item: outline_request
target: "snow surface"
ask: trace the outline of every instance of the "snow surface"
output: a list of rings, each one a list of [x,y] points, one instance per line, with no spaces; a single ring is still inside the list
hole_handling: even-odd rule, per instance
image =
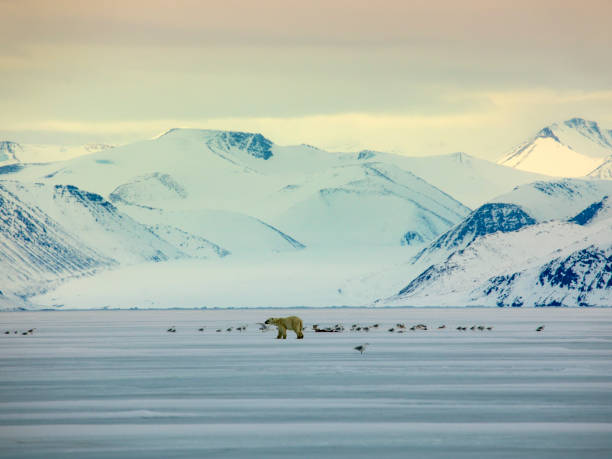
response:
[[[3,352],[0,357],[0,440],[3,458],[167,458],[171,457],[394,458],[608,458],[612,453],[612,309],[329,309],[311,310],[104,311],[2,313],[0,330],[37,328],[32,336],[0,334]],[[381,324],[378,331],[325,334],[306,331],[304,340],[276,340],[273,332],[259,332],[255,324],[269,317],[298,313],[307,324]],[[385,330],[398,322],[429,324],[432,330],[396,334]],[[456,331],[456,326],[491,325],[492,331]],[[216,333],[215,329],[248,324],[247,332]],[[371,343],[363,357],[352,348],[365,342]],[[177,333],[165,332],[170,325],[176,326]],[[543,333],[534,329],[545,324]]]
[[[272,253],[259,253],[254,256],[233,254],[217,260],[180,260],[129,266],[99,273],[94,277],[86,277],[68,281],[54,290],[31,298],[32,303],[44,307],[83,308],[117,307],[126,308],[211,307],[314,306],[321,307],[333,305],[368,305],[378,297],[371,294],[356,295],[343,289],[349,280],[358,278],[373,271],[378,272],[390,264],[398,263],[415,254],[414,248],[379,248],[356,250],[349,249],[334,251],[331,255],[327,249],[307,249]],[[10,303],[4,307],[11,309]]]

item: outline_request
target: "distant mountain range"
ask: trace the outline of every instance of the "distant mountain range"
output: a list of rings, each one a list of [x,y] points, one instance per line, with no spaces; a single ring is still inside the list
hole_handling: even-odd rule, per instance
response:
[[[94,306],[108,305],[110,291],[103,285],[99,291],[84,282],[106,278],[104,273],[125,272],[112,290],[124,308],[146,294],[148,298],[186,278],[184,266],[207,271],[186,287],[193,295],[181,302],[180,288],[170,304],[150,302],[158,306],[241,305],[268,305],[267,300],[253,300],[266,293],[272,302],[289,306],[334,304],[421,305],[612,305],[610,273],[612,269],[612,218],[609,209],[612,181],[606,179],[605,155],[612,135],[591,122],[576,119],[542,130],[530,144],[498,165],[463,153],[419,159],[374,151],[334,154],[307,145],[279,146],[260,134],[175,128],[154,139],[117,147],[91,146],[92,151],[64,161],[44,162],[35,159],[38,150],[9,141],[0,143],[0,308],[65,305],[77,308],[82,301]],[[587,179],[550,178],[550,169],[523,171],[524,165],[544,164],[550,142],[564,155],[580,155],[595,165]],[[145,293],[137,286],[144,274],[157,266],[164,275]],[[230,286],[225,297],[210,293],[225,283]],[[311,273],[293,275],[295,266],[308,266]],[[243,262],[244,269],[226,269]],[[360,266],[346,271],[347,263]],[[251,282],[236,276],[251,276]]]
[[[518,146],[500,160],[499,164],[526,171],[553,176],[564,177],[577,177],[590,176],[596,178],[610,178],[612,169],[612,130],[600,128],[597,122],[585,120],[581,118],[574,118],[560,123],[555,123],[542,129],[531,139]]]

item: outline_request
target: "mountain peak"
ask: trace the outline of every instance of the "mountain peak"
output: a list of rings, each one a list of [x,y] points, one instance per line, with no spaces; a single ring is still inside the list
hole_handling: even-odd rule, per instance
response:
[[[205,141],[210,148],[215,149],[220,149],[224,151],[235,150],[241,150],[247,152],[249,155],[266,160],[270,158],[273,154],[271,148],[274,143],[259,133],[252,133],[237,131],[230,131],[184,128],[173,128],[160,135],[157,139],[168,138],[191,139],[197,141]]]
[[[561,143],[561,142],[550,127],[546,127],[542,129],[536,134],[535,138],[551,138],[557,142]]]
[[[574,128],[578,128],[585,127],[599,129],[597,122],[578,117],[575,117],[570,119],[563,122],[567,127]]]
[[[19,151],[23,151],[23,147],[19,143],[11,141],[0,141],[0,162],[9,161],[20,161],[15,154]]]

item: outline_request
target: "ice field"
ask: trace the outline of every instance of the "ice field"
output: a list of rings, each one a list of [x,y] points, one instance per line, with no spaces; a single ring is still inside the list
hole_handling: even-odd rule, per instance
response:
[[[406,458],[603,458],[612,457],[612,309],[383,309],[203,310],[12,312],[0,314],[0,458],[172,458],[195,457],[218,458]],[[301,341],[290,331],[287,340],[275,340],[275,331],[261,332],[256,324],[268,317],[298,314],[309,327]],[[428,331],[387,332],[398,322],[429,325]],[[341,323],[347,329],[341,333],[313,333],[311,324],[323,326]],[[348,331],[353,322],[362,325],[380,324],[379,328],[365,333]],[[362,357],[353,347],[366,342],[371,343]],[[493,326],[491,331],[469,331],[470,325]],[[249,325],[245,332],[224,330],[245,324]],[[32,335],[13,334],[36,327]],[[468,326],[468,331],[457,331],[456,326]],[[543,332],[534,331],[540,325],[546,325]],[[165,331],[175,325],[176,334]]]

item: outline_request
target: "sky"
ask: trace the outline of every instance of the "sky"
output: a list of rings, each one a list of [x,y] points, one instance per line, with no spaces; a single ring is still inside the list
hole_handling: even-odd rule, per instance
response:
[[[0,0],[0,101],[0,138],[22,142],[72,144],[98,142],[118,144],[152,137],[172,127],[186,127],[257,131],[279,144],[307,143],[333,151],[371,149],[414,155],[432,155],[460,151],[495,160],[550,123],[578,116],[598,121],[603,127],[612,129],[612,26],[612,2],[608,0],[539,0],[504,2],[477,0],[452,1],[276,0],[241,1],[147,0],[97,1],[53,0]]]

